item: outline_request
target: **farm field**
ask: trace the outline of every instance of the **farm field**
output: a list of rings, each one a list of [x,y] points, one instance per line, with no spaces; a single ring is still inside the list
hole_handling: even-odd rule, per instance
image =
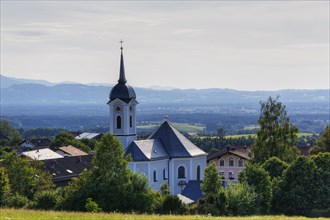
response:
[[[227,138],[239,138],[243,137],[248,138],[248,136],[251,136],[252,138],[256,137],[256,134],[240,134],[236,135],[228,135],[224,137]],[[304,136],[311,136],[314,134],[312,133],[299,133],[297,134],[298,138]]]
[[[237,217],[217,217],[194,215],[185,216],[169,215],[147,215],[129,214],[109,213],[111,214],[103,213],[95,213],[73,212],[44,211],[29,210],[25,209],[0,209],[0,220],[5,220],[9,219],[13,220],[17,219],[32,220],[43,220],[45,219],[50,220],[54,219],[69,220],[103,220],[107,219],[126,220],[163,220],[167,219],[172,220],[201,220],[205,219],[210,220],[264,220],[305,220],[313,218],[301,217],[273,216],[259,216]],[[327,218],[316,218],[322,220]]]

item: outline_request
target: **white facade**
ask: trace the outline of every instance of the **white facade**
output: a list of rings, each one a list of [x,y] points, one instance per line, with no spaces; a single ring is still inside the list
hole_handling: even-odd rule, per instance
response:
[[[142,173],[147,176],[149,182],[152,189],[156,190],[160,190],[160,186],[167,180],[172,194],[179,194],[184,189],[185,185],[191,180],[203,180],[204,176],[204,170],[206,167],[206,156],[199,156],[201,157],[187,158],[176,158],[160,160],[153,161],[133,162],[129,162],[129,167],[133,172],[137,172]],[[184,175],[179,177],[179,170],[180,166],[184,168]]]
[[[138,103],[135,99],[131,99],[129,103],[124,102],[120,99],[116,99],[108,103],[109,107],[110,117],[110,133],[113,135],[118,137],[118,138],[121,142],[124,148],[124,149],[133,141],[137,139],[136,130],[136,106]]]

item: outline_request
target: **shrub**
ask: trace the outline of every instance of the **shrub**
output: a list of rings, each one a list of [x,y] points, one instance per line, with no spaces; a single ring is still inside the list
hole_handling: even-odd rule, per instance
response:
[[[228,189],[226,191],[228,203],[228,213],[231,215],[251,215],[256,213],[257,212],[256,201],[257,196],[253,189],[253,188],[246,184],[238,184],[234,186],[233,185],[229,185]]]
[[[183,203],[182,202],[176,195],[167,195],[166,197],[165,195],[162,205],[162,212],[165,214],[184,214],[188,211],[187,206]]]
[[[46,210],[53,209],[54,209],[58,202],[59,198],[55,191],[47,190],[49,191],[43,191],[35,195],[35,208],[40,209]]]
[[[96,213],[101,211],[102,210],[95,201],[92,200],[92,198],[87,198],[86,201],[85,207],[86,211],[91,212],[92,212]]]
[[[30,206],[30,200],[28,198],[17,193],[9,197],[5,200],[5,204],[7,207],[16,208],[26,208]]]

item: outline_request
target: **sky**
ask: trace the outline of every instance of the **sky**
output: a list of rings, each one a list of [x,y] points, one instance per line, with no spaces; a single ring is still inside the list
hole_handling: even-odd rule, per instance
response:
[[[53,82],[73,81],[83,83],[117,83],[119,72],[120,46],[119,41],[123,40],[125,66],[127,82],[134,87],[186,88],[228,88],[242,90],[316,89],[326,89],[330,88],[329,69],[329,1],[146,1],[15,1],[1,0],[1,74],[11,77],[47,80]]]

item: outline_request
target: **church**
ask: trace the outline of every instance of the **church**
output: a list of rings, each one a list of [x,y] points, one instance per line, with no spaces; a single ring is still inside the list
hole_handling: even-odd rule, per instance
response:
[[[145,140],[137,140],[136,118],[137,98],[134,89],[127,84],[124,67],[123,50],[121,45],[120,70],[118,83],[112,89],[110,93],[108,102],[110,115],[110,133],[118,138],[124,147],[125,155],[131,155],[132,160],[129,164],[129,168],[133,171],[145,174],[149,181],[151,188],[155,190],[160,190],[160,185],[167,181],[171,190],[171,194],[181,194],[190,189],[195,189],[197,184],[200,192],[200,183],[203,179],[207,158],[207,154],[191,142],[183,135],[171,125],[166,117],[163,123]]]

